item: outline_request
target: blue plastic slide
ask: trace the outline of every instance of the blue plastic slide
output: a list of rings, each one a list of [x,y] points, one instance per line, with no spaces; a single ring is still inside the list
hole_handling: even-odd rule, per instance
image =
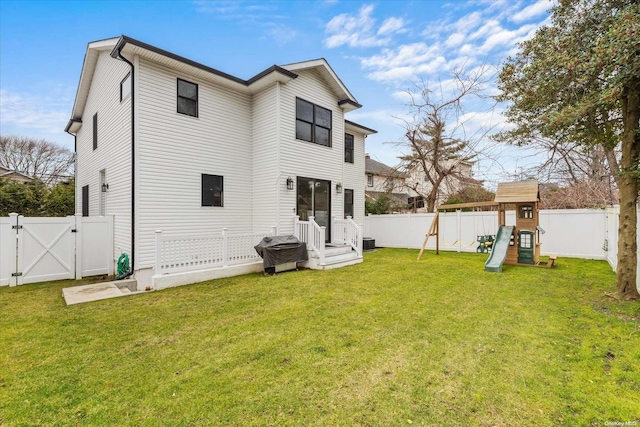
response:
[[[503,263],[506,257],[509,246],[511,236],[514,226],[500,226],[494,242],[492,246],[491,254],[485,264],[485,271],[492,272],[501,272]]]

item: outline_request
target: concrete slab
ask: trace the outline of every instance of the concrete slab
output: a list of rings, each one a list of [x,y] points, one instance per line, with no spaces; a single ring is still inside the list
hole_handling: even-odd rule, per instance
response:
[[[140,293],[136,291],[131,291],[136,289],[136,280],[124,280],[122,281],[100,283],[76,286],[62,289],[63,297],[67,305],[71,305],[129,295]]]

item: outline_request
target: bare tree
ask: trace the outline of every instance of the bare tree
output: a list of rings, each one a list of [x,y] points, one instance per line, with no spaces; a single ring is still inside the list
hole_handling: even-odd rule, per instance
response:
[[[3,134],[0,138],[0,166],[13,170],[38,179],[48,185],[55,183],[62,178],[67,178],[73,175],[74,153],[67,149],[49,141],[28,137],[12,135],[4,136]]]
[[[399,156],[401,163],[399,167],[410,177],[405,180],[406,187],[420,196],[425,202],[428,212],[433,212],[438,200],[445,198],[461,188],[457,185],[470,177],[464,173],[463,166],[476,158],[484,136],[489,132],[491,125],[470,126],[479,112],[466,114],[464,102],[476,99],[490,99],[483,94],[492,77],[491,69],[484,66],[467,73],[462,70],[453,70],[451,80],[439,83],[437,90],[432,90],[427,82],[423,80],[414,86],[417,91],[406,90],[410,100],[407,104],[410,114],[410,119],[402,119],[405,129],[405,139],[395,144],[404,152],[407,148],[409,153]]]

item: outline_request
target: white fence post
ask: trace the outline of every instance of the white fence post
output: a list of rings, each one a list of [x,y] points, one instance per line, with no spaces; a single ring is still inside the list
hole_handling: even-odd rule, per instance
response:
[[[326,231],[326,227],[322,226],[320,228],[320,234],[319,243],[318,241],[320,255],[319,257],[320,263],[322,266],[325,262],[325,251]]]
[[[299,216],[295,215],[297,216],[294,216],[294,238],[295,236],[298,240],[302,240],[300,236],[299,229]]]
[[[19,225],[17,213],[9,213],[10,221],[10,232],[15,235],[10,248],[9,249],[9,256],[11,260],[10,265],[9,286],[16,286],[18,283],[18,276],[14,276],[14,272],[16,275],[19,271],[19,260],[18,256],[20,243],[18,233],[19,230],[13,228]]]
[[[314,223],[315,223],[315,216],[309,216],[308,221],[305,228],[305,240],[309,245],[309,243],[318,250],[318,253],[320,250],[319,243],[315,241],[315,235],[316,235]]]
[[[227,232],[228,228],[223,228],[222,230],[223,242],[222,253],[222,257],[223,267],[227,267],[228,265],[228,239]]]
[[[272,226],[272,227],[271,231],[273,236],[276,236],[277,234],[277,228],[276,226]]]
[[[457,208],[456,213],[456,218],[457,234],[456,239],[457,237],[457,252],[461,252],[462,246],[462,236],[461,232],[462,224],[462,210]]]
[[[109,218],[108,222],[109,240],[108,238],[109,243],[108,274],[111,276],[115,274],[114,250],[114,242],[115,238],[114,231],[114,222],[115,214],[108,214],[107,217]]]
[[[162,275],[162,230],[155,230],[155,258],[154,275]]]
[[[363,255],[363,245],[364,225],[359,223],[358,228],[358,234],[357,238],[358,240],[357,244],[358,248],[358,255],[361,256]]]
[[[24,224],[24,216],[18,214],[17,219],[17,238],[16,253],[18,254],[18,258],[16,262],[16,274],[18,274],[15,281],[16,285],[21,285],[24,283],[23,272],[24,268],[23,261],[25,248],[24,247],[24,232],[23,228]]]
[[[337,225],[336,224],[336,218],[337,217],[333,216],[331,218],[331,228],[332,236],[330,236],[332,244],[333,243],[337,243],[336,238],[337,233],[336,232]],[[343,232],[343,238],[344,236],[344,230]]]
[[[68,217],[73,219],[76,225],[72,226],[76,231],[75,234],[75,279],[78,280],[82,278],[83,255],[82,234],[82,214],[76,214],[73,216]]]

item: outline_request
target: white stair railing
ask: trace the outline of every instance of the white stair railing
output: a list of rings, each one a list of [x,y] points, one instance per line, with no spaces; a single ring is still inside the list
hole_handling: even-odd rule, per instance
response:
[[[325,265],[325,251],[326,227],[318,225],[315,221],[315,216],[310,216],[308,221],[300,221],[299,216],[295,216],[294,221],[294,236],[307,244],[307,249],[313,251],[318,256],[320,265]]]
[[[338,219],[334,216],[332,225],[333,233],[333,238],[332,242],[351,246],[354,251],[360,256],[362,256],[362,244],[363,232],[362,227],[357,224],[353,221],[351,216],[347,216],[347,219]]]

